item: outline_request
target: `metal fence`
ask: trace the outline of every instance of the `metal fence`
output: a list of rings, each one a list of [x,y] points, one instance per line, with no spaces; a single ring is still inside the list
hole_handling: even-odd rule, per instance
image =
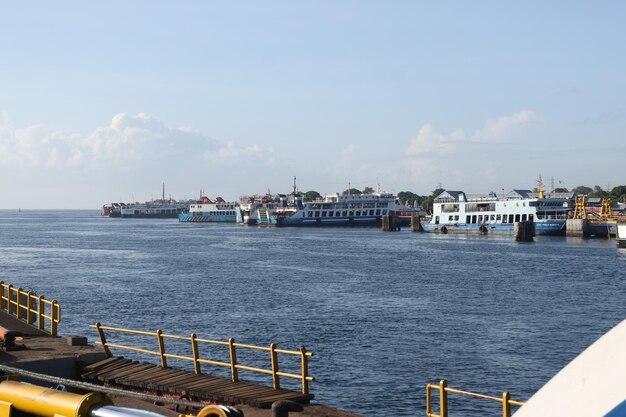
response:
[[[522,406],[524,402],[515,401],[510,399],[510,394],[507,392],[503,392],[502,397],[497,397],[460,390],[448,387],[446,380],[441,380],[439,384],[427,384],[426,391],[426,413],[427,417],[448,417],[448,393],[456,394],[469,397],[488,400],[498,402],[502,404],[502,417],[511,417],[511,406]],[[432,402],[431,391],[439,391],[439,414],[432,412]]]
[[[48,300],[42,295],[38,295],[32,290],[26,290],[0,281],[0,309],[41,330],[53,336],[57,335],[58,324],[61,322],[61,308],[59,304],[56,300]]]
[[[227,341],[218,341],[198,338],[194,332],[188,337],[166,334],[159,330],[152,332],[111,327],[97,323],[89,327],[96,329],[101,340],[97,343],[102,345],[107,357],[112,357],[110,349],[115,348],[127,350],[149,355],[159,356],[162,367],[168,368],[168,359],[175,359],[192,362],[195,374],[201,374],[201,364],[230,368],[231,379],[235,382],[239,381],[239,370],[242,370],[271,375],[274,389],[280,389],[280,377],[291,378],[300,380],[302,394],[309,394],[309,382],[315,379],[308,374],[308,358],[314,354],[302,347],[297,351],[280,349],[273,343],[267,347],[236,343],[232,337]],[[153,339],[159,350],[153,350],[108,342],[104,331],[111,333],[114,332],[148,337]],[[242,349],[268,352],[270,368],[263,368],[244,365],[237,361],[237,352]],[[228,349],[229,362],[201,357],[200,352],[201,345],[221,346]],[[279,371],[279,354],[300,357],[300,373],[292,373]],[[166,352],[166,340],[175,340],[189,343],[191,356]]]

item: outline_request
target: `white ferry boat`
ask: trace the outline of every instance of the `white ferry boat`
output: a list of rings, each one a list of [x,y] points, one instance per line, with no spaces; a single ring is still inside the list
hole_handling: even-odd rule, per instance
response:
[[[345,195],[334,194],[326,196],[321,200],[306,202],[296,199],[295,206],[292,210],[284,210],[276,213],[276,226],[382,226],[382,217],[386,215],[395,216],[398,226],[404,226],[410,223],[411,215],[418,214],[418,210],[400,204],[394,195],[386,193],[375,193],[371,194]]]
[[[544,198],[543,192],[539,192],[536,197],[528,190],[513,190],[501,199],[493,191],[487,195],[469,196],[462,191],[445,191],[435,198],[433,206],[433,212],[430,222],[422,224],[424,231],[442,233],[491,233],[512,234],[514,230],[514,223],[522,221],[534,221],[536,235],[560,235],[565,233],[565,226],[568,215],[572,210],[570,198]]]
[[[237,203],[229,202],[225,202],[221,197],[217,197],[215,202],[211,201],[208,197],[203,196],[200,203],[189,205],[188,212],[182,213],[178,216],[180,222],[236,222],[239,208]]]

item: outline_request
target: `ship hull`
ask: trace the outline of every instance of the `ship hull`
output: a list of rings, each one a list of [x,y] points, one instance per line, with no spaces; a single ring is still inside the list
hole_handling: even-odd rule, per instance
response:
[[[195,213],[188,212],[190,213],[183,213],[178,216],[180,222],[188,222],[211,223],[217,222],[220,223],[235,223],[237,219],[235,214],[212,214],[208,212],[204,212],[200,213],[194,212]]]
[[[362,217],[343,217],[321,218],[296,218],[292,217],[276,219],[276,226],[281,227],[382,227],[382,216],[366,216]],[[402,227],[410,225],[410,219],[400,218],[396,217],[396,225]]]
[[[486,234],[514,235],[514,224],[510,223],[504,224],[465,224],[461,223],[449,224],[422,223],[423,231],[431,233]],[[554,236],[565,235],[565,221],[548,221],[544,222],[535,222],[535,235]]]

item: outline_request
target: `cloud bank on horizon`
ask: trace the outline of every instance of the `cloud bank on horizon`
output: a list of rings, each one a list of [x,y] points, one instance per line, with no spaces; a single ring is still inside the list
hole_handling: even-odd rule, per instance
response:
[[[499,179],[493,164],[477,164],[472,162],[483,157],[485,146],[509,144],[513,147],[525,128],[539,122],[540,118],[534,111],[522,110],[516,113],[487,120],[472,133],[457,129],[447,133],[439,133],[431,123],[423,124],[413,139],[395,138],[394,142],[405,142],[405,147],[391,148],[385,157],[352,142],[325,160],[301,164],[298,168],[283,162],[299,158],[260,144],[240,146],[234,141],[218,140],[192,127],[170,127],[156,117],[141,112],[135,115],[115,114],[108,125],[95,128],[85,135],[70,129],[51,131],[42,124],[15,129],[8,114],[4,112],[0,129],[0,169],[21,177],[37,171],[39,180],[37,197],[54,202],[55,184],[63,183],[89,202],[85,208],[120,198],[130,200],[132,195],[137,200],[158,197],[161,182],[166,181],[170,192],[182,190],[184,195],[174,195],[175,199],[197,197],[197,190],[211,188],[210,192],[223,194],[232,199],[246,193],[263,193],[281,181],[285,188],[273,191],[287,192],[292,175],[299,175],[298,169],[309,176],[309,189],[320,189],[315,179],[336,185],[322,192],[343,191],[351,180],[356,187],[375,186],[381,179],[389,191],[411,190],[425,194],[440,183],[445,182],[456,188],[463,185],[461,179],[469,175],[488,184],[496,184]],[[498,158],[499,151],[493,150],[487,154]],[[153,192],[149,196],[145,191],[147,187]],[[27,207],[30,203],[25,200],[21,206]],[[53,207],[65,208],[61,202]],[[469,157],[471,164],[462,163]],[[387,163],[394,160],[401,162],[396,164]],[[415,189],[419,184],[426,189]]]

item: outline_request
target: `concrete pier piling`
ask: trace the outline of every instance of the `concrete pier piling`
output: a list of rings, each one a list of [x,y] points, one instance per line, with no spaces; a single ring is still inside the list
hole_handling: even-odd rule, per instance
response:
[[[411,230],[415,232],[419,232],[424,230],[422,228],[421,225],[421,220],[419,216],[420,215],[415,214],[411,216]]]
[[[392,215],[383,215],[382,218],[382,230],[385,231],[399,231],[400,229],[396,217]]]
[[[579,237],[587,237],[591,235],[591,224],[589,220],[585,219],[567,219],[566,222],[566,236]]]
[[[517,241],[532,241],[535,235],[535,227],[534,222],[530,221],[521,221],[519,222],[515,222],[514,227],[514,236]]]

